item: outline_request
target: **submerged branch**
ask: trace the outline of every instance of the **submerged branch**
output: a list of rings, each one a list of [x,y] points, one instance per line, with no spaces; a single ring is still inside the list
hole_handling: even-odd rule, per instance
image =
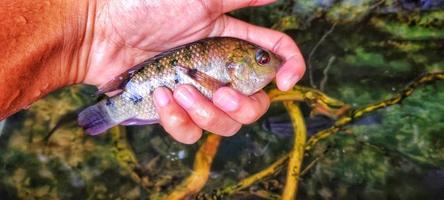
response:
[[[444,80],[444,72],[440,72],[438,73],[429,73],[422,75],[408,85],[402,90],[397,94],[395,94],[392,98],[371,104],[365,106],[351,111],[346,115],[338,119],[333,126],[329,128],[319,132],[309,139],[306,145],[306,150],[310,150],[317,142],[330,136],[334,134],[340,130],[346,125],[357,119],[361,118],[364,115],[386,107],[401,103],[404,99],[412,94],[415,89],[420,86],[426,84],[430,83],[437,80]]]
[[[253,192],[250,193],[256,196],[262,198],[260,199],[271,200],[275,200],[283,198],[280,195],[272,193],[268,191],[262,190]]]
[[[214,191],[209,194],[202,194],[198,195],[199,199],[221,199],[226,196],[231,195],[240,191],[270,176],[278,173],[282,168],[286,162],[288,158],[288,154],[280,158],[272,164],[263,170],[244,179],[240,180],[237,184],[228,186],[224,188],[220,189]]]
[[[309,79],[311,87],[316,88],[316,85],[314,80],[313,71],[314,71],[313,67],[311,63],[312,58],[314,54],[318,48],[333,31],[337,24],[335,22],[331,27],[321,38],[315,45],[310,52],[308,58],[308,68],[307,66],[308,71]]]
[[[303,161],[304,155],[304,148],[306,140],[306,132],[307,132],[304,121],[303,115],[298,106],[291,102],[286,101],[284,104],[290,115],[294,131],[293,149],[291,151],[287,170],[287,174],[286,181],[282,197],[283,200],[292,200],[297,196],[298,182],[300,174],[301,166]]]
[[[420,165],[426,168],[432,168],[440,165],[436,163],[434,163],[428,159],[421,160],[402,152],[394,148],[388,147],[382,144],[377,143],[369,141],[364,141],[359,139],[353,134],[347,134],[352,136],[359,145],[365,146],[374,150],[382,154],[387,157],[393,158],[397,158],[402,159],[408,162],[413,163],[417,165]]]
[[[318,157],[313,160],[301,171],[300,176],[301,176],[305,175],[308,171],[316,165],[321,158],[322,157]]]
[[[319,132],[310,138],[305,145],[305,151],[311,150],[317,142],[330,136],[342,129],[344,126],[368,113],[373,112],[379,109],[394,105],[399,103],[407,97],[411,95],[414,90],[419,86],[431,83],[437,80],[444,80],[444,72],[437,73],[431,73],[425,74],[419,77],[397,94],[395,94],[392,98],[368,105],[348,112],[347,115],[340,117],[332,127]],[[289,154],[286,154],[263,170],[257,173],[239,181],[237,184],[218,189],[208,194],[203,193],[199,195],[200,199],[221,199],[226,196],[238,193],[242,190],[270,176],[277,174],[287,162],[289,158]],[[321,92],[314,89],[297,86],[293,90],[285,93],[277,90],[273,90],[268,94],[273,101],[304,101],[312,105],[321,105],[330,108],[329,106],[333,106],[336,108],[343,108],[346,104],[331,98]],[[295,176],[296,180],[302,175],[306,174],[321,158],[316,158],[303,169],[299,176]]]
[[[328,73],[333,63],[336,59],[336,56],[331,56],[328,61],[328,63],[324,69],[323,72],[323,78],[320,82],[320,90],[323,91],[325,90],[325,87],[328,80]]]
[[[241,191],[237,192],[232,195],[236,195],[237,198],[234,199],[256,199],[258,198],[262,200],[276,200],[281,199],[281,196],[277,194],[275,194],[269,191],[263,190],[260,190],[256,191],[247,191],[249,192]],[[208,200],[207,198],[206,200]]]
[[[339,100],[330,97],[318,90],[311,88],[299,86],[295,86],[292,90],[285,92],[280,91],[276,89],[271,90],[268,94],[272,102],[281,101],[296,101],[305,102],[312,108],[311,115],[316,115],[321,114],[335,119],[339,117],[345,113],[350,107],[350,106]]]

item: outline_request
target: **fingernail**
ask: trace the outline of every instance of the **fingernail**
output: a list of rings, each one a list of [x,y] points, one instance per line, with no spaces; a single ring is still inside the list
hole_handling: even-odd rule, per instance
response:
[[[159,88],[157,89],[156,89],[153,95],[154,95],[154,99],[156,104],[161,107],[165,107],[170,101],[171,98],[166,88]]]
[[[187,86],[185,86],[180,88],[179,88],[175,91],[174,96],[175,98],[182,107],[187,108],[191,108],[195,103],[195,97]]]
[[[300,76],[294,72],[290,73],[284,73],[281,78],[283,80],[281,84],[281,89],[285,91],[290,89],[300,80]]]
[[[183,137],[182,143],[189,144],[193,144],[197,142],[200,138],[201,134],[202,135],[201,131],[200,133],[196,134],[198,135],[194,134],[185,134],[184,139]]]
[[[239,107],[239,98],[235,92],[228,89],[221,89],[224,91],[218,91],[220,92],[219,94],[215,96],[214,101],[215,104],[223,110],[226,111],[231,112],[236,111]]]

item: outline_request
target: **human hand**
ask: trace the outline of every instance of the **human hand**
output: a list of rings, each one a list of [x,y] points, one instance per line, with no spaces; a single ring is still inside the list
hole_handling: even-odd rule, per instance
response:
[[[110,1],[99,1],[95,7],[94,16],[89,16],[85,37],[85,41],[80,50],[87,53],[82,59],[87,61],[84,69],[80,70],[85,72],[82,82],[95,85],[99,87],[126,70],[148,58],[174,47],[207,37],[224,36],[234,37],[246,40],[268,49],[282,57],[286,61],[277,74],[277,87],[282,90],[288,90],[297,82],[304,73],[305,67],[301,54],[293,40],[285,34],[249,24],[223,14],[244,7],[266,5],[276,0],[192,0],[188,1],[154,0],[150,1],[136,0],[130,1],[112,0]],[[231,136],[240,129],[241,125],[253,122],[267,111],[269,104],[269,99],[265,92],[261,91],[249,97],[240,94],[230,88],[221,88],[214,94],[212,102],[207,99],[190,86],[184,85],[176,89],[174,93],[164,88],[157,89],[154,93],[156,108],[160,116],[161,125],[177,140],[184,143],[193,143],[201,137],[202,129],[224,136]]]

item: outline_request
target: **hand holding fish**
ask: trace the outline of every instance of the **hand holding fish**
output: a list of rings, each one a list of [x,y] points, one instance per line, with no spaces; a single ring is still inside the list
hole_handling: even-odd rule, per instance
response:
[[[281,57],[284,62],[276,75],[277,85],[280,90],[288,90],[300,79],[305,69],[304,61],[296,45],[291,38],[282,33],[249,24],[223,14],[247,6],[259,6],[275,2],[272,0],[198,0],[184,1],[156,0],[150,1],[136,0],[130,1],[112,0],[110,1],[88,1],[70,2],[77,5],[61,5],[54,11],[50,10],[60,2],[47,5],[49,12],[39,12],[37,16],[46,16],[57,23],[42,23],[42,27],[51,28],[47,30],[40,30],[40,35],[51,35],[62,31],[65,35],[54,34],[55,39],[45,42],[40,53],[36,49],[38,55],[31,59],[22,54],[20,59],[32,62],[42,61],[35,69],[40,69],[38,74],[40,79],[29,79],[27,85],[18,88],[41,92],[37,95],[25,95],[19,102],[0,98],[0,107],[5,104],[3,118],[51,91],[73,83],[83,83],[95,85],[101,88],[108,82],[142,61],[175,47],[205,38],[221,36],[239,38],[260,46]],[[153,94],[157,112],[162,126],[177,140],[184,143],[193,143],[201,137],[202,129],[226,136],[234,134],[242,125],[253,122],[266,112],[270,100],[262,90],[248,97],[229,87],[222,87],[215,91],[211,101],[190,85],[176,87],[173,92],[163,87],[156,89]],[[13,62],[11,66],[0,72],[0,78],[8,82],[8,86],[0,87],[0,91],[5,91],[9,97],[17,98],[14,91],[8,88],[19,84],[17,80],[6,80],[6,75],[10,75],[15,66]],[[10,48],[18,43],[7,42],[2,38],[1,42]],[[66,9],[66,13],[59,17],[60,9]],[[29,48],[29,45],[18,46],[24,49]],[[52,43],[58,44],[54,47],[48,48]],[[59,48],[62,53],[53,53]],[[1,102],[12,102],[11,106]],[[24,1],[27,6],[34,6]],[[44,82],[45,78],[52,80]],[[17,32],[21,30],[10,29]],[[36,41],[34,45],[41,44]],[[62,25],[55,26],[58,22]]]

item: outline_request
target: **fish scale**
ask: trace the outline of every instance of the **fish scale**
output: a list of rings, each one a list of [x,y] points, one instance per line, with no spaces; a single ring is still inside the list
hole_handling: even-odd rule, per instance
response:
[[[206,97],[211,99],[214,91],[223,86],[229,86],[246,95],[250,95],[259,90],[272,80],[281,61],[277,56],[258,46],[239,39],[224,37],[216,37],[202,40],[174,48],[145,61],[117,77],[98,90],[102,92],[109,92],[120,89],[120,94],[105,99],[79,113],[78,123],[89,133],[94,134],[101,133],[111,127],[119,124],[126,125],[139,125],[157,123],[160,118],[155,108],[152,94],[157,87],[166,87],[173,90],[179,85],[188,84],[193,86]]]

